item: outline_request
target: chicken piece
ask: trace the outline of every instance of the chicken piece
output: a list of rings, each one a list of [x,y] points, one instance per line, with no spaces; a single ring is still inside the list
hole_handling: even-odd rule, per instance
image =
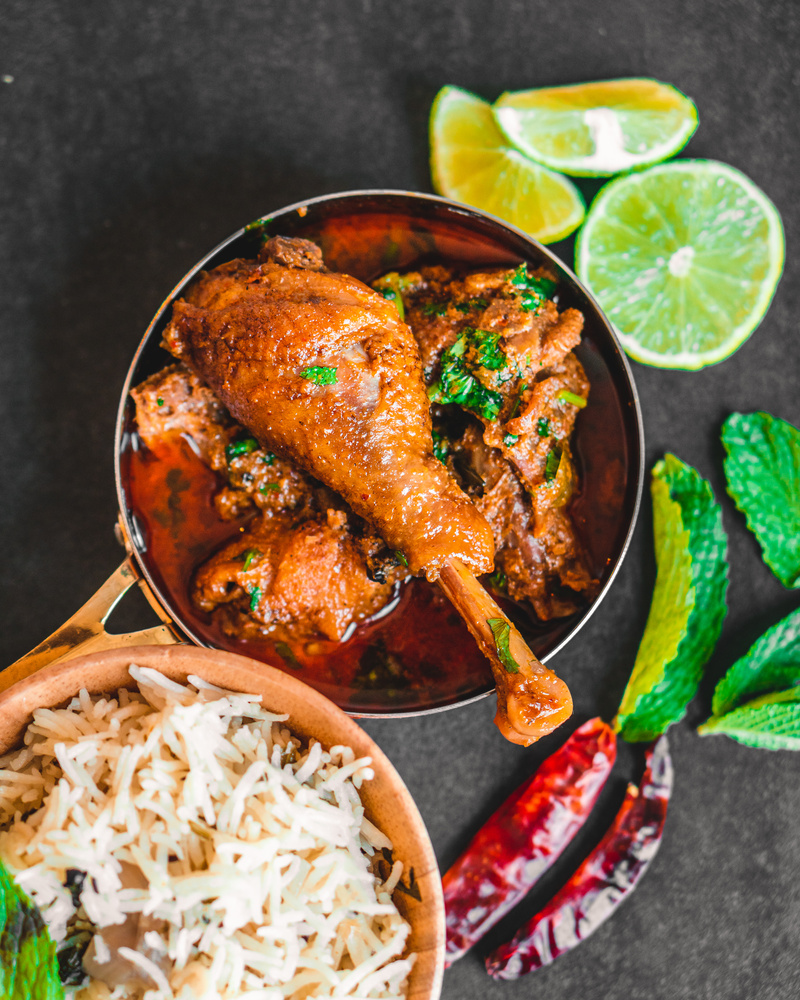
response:
[[[136,417],[139,434],[148,448],[153,448],[158,440],[178,433],[190,438],[197,453],[214,471],[224,471],[226,467],[225,450],[236,430],[227,412],[213,393],[197,376],[182,365],[172,365],[151,376],[132,390],[131,394],[136,406]]]
[[[447,562],[455,557],[478,573],[491,570],[495,551],[489,526],[432,454],[430,415],[416,342],[394,306],[355,278],[325,270],[318,247],[305,241],[274,238],[266,244],[257,262],[234,260],[201,277],[184,300],[176,302],[164,339],[167,349],[199,374],[234,415],[265,447],[274,447],[340,494],[355,512],[369,521],[391,548],[402,551],[412,573],[424,571],[433,580]]]
[[[199,373],[232,412],[262,444],[287,455],[346,500],[355,513],[365,518],[391,548],[401,551],[410,571],[438,581],[491,663],[498,691],[497,725],[509,740],[526,746],[551,731],[572,713],[572,700],[565,684],[537,661],[514,626],[475,579],[474,572],[488,572],[494,566],[494,544],[490,527],[433,454],[430,414],[417,344],[394,305],[356,279],[327,271],[318,248],[306,241],[274,238],[266,243],[257,262],[234,260],[201,277],[184,300],[176,301],[164,338],[165,347]],[[257,607],[262,595],[255,588],[250,605]]]
[[[338,642],[351,625],[376,612],[386,604],[392,593],[392,578],[382,583],[370,578],[361,544],[349,533],[346,513],[331,508],[326,515],[296,523],[285,514],[262,519],[206,561],[197,572],[193,586],[193,600],[202,611],[220,613],[223,628],[238,637],[251,638],[267,634],[283,637],[323,637]]]

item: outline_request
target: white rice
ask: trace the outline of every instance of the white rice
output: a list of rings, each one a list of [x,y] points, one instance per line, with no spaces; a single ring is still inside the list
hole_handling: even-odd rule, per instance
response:
[[[373,776],[369,758],[357,759],[349,746],[325,749],[313,739],[306,747],[282,725],[288,717],[261,709],[259,697],[224,691],[194,676],[181,686],[152,670],[130,666],[136,689],[111,696],[90,696],[85,690],[64,709],[36,711],[20,748],[0,758],[0,858],[39,907],[57,944],[81,927],[95,932],[124,922],[130,913],[152,918],[137,950],[121,947],[118,953],[141,972],[140,984],[109,987],[97,979],[77,989],[76,1000],[230,1000],[313,1000],[330,997],[403,998],[414,957],[405,949],[410,929],[391,899],[404,867],[396,860],[384,884],[372,871],[372,857],[392,844],[365,816],[357,788]],[[121,864],[135,865],[147,880],[145,889],[121,886]],[[68,868],[86,872],[77,911],[66,883]],[[106,963],[112,955],[102,935],[95,933],[95,959]]]

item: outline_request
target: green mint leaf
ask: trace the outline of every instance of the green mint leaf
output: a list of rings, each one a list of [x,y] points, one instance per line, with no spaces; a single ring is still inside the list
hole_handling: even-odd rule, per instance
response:
[[[500,660],[507,672],[514,674],[519,673],[519,666],[510,651],[509,641],[510,637],[510,626],[509,622],[502,618],[489,618],[486,623],[491,627],[497,653]]]
[[[311,366],[300,372],[300,377],[306,380],[311,381],[321,386],[335,384],[337,381],[337,368],[328,366]]]
[[[723,734],[747,746],[775,750],[781,749],[800,750],[800,686],[786,691],[770,694],[754,700],[719,717],[713,717],[697,729],[701,735]]]
[[[15,883],[6,868],[0,862],[0,996],[6,1000],[63,1000],[64,993],[60,980],[55,946],[37,907]]]
[[[800,587],[800,430],[785,421],[763,412],[731,414],[723,426],[722,439],[727,455],[724,464],[729,492],[761,546],[764,560],[785,586],[791,588]]]
[[[696,692],[703,668],[718,639],[726,612],[727,572],[727,541],[711,487],[695,470],[670,453],[654,467],[651,485],[654,509],[654,539],[658,572],[650,612],[631,676],[614,725],[627,741],[651,741],[684,716],[687,705]]]
[[[800,684],[800,608],[770,628],[753,644],[746,654],[732,665],[716,687],[712,703],[713,716],[722,716],[746,701],[763,694],[787,689]]]

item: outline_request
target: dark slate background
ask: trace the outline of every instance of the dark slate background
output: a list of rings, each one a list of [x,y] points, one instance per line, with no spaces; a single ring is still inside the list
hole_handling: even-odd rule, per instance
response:
[[[730,538],[730,615],[702,691],[670,738],[678,775],[663,846],[644,881],[618,914],[574,953],[516,984],[493,983],[476,953],[459,962],[445,977],[443,997],[454,1000],[530,997],[645,1000],[786,1000],[800,995],[800,784],[795,756],[743,748],[721,737],[700,739],[693,730],[707,715],[714,682],[763,630],[799,604],[770,573],[724,491],[718,430],[730,410],[768,409],[798,425],[798,229],[797,190],[800,15],[791,0],[586,0],[491,2],[487,0],[275,0],[158,2],[5,0],[0,17],[1,384],[2,663],[11,662],[55,628],[97,588],[122,557],[112,532],[116,511],[112,461],[114,416],[129,360],[150,318],[172,286],[199,257],[243,223],[295,200],[344,189],[388,186],[429,191],[426,126],[430,101],[442,84],[458,84],[491,99],[506,90],[640,74],[669,81],[697,100],[701,124],[686,153],[726,161],[751,176],[779,206],[786,226],[789,262],[771,310],[758,332],[732,359],[699,373],[664,372],[633,364],[644,412],[648,465],[670,449],[711,478]],[[562,738],[561,734],[528,751],[506,744],[493,728],[489,700],[450,713],[366,726],[396,763],[420,806],[442,866],[448,866],[478,825]],[[613,714],[633,661],[654,577],[647,501],[627,560],[605,604],[554,664],[576,694],[575,724],[599,712]],[[641,761],[627,748],[590,828],[522,909],[530,914],[558,887],[602,833]],[[120,625],[148,624],[152,614],[137,595],[119,616]],[[491,936],[495,944],[522,919],[517,913]],[[571,264],[572,244],[555,248]]]

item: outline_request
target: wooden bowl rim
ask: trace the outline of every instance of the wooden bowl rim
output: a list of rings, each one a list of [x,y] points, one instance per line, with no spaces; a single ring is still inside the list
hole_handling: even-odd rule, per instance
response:
[[[440,995],[444,966],[444,904],[438,864],[425,825],[410,792],[387,756],[365,731],[329,699],[300,680],[270,666],[235,653],[186,645],[125,647],[87,654],[44,667],[0,693],[0,754],[6,753],[16,744],[36,709],[61,706],[85,688],[92,694],[107,693],[122,687],[130,664],[155,668],[169,678],[183,681],[188,674],[198,675],[223,688],[262,695],[264,705],[279,711],[289,711],[288,728],[306,738],[313,735],[327,746],[339,743],[351,746],[357,756],[371,756],[375,777],[362,790],[368,813],[384,799],[384,817],[377,823],[394,842],[405,841],[405,850],[397,849],[399,859],[413,850],[415,879],[422,897],[421,904],[404,896],[395,900],[412,926],[411,947],[417,957],[409,979],[407,1000],[436,1000]],[[282,697],[295,704],[295,709],[282,708],[276,701]],[[326,738],[324,729],[336,734],[334,739]]]

